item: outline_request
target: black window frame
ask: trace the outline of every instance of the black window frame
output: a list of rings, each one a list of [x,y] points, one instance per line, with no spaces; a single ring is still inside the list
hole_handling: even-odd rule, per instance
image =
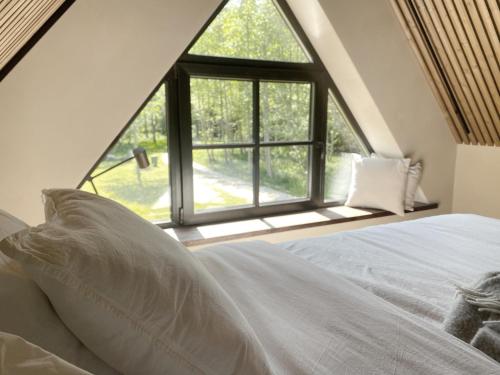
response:
[[[328,90],[323,83],[325,77],[323,73],[315,69],[297,69],[294,64],[279,68],[254,67],[252,63],[247,61],[245,65],[238,66],[192,63],[184,60],[176,65],[176,82],[177,89],[169,95],[178,95],[177,102],[181,103],[179,109],[178,124],[169,124],[179,129],[179,146],[181,150],[181,165],[170,168],[180,167],[182,171],[176,172],[182,176],[182,189],[183,197],[182,202],[178,205],[173,204],[173,210],[179,210],[182,223],[188,225],[234,220],[271,214],[278,212],[288,212],[312,209],[320,206],[321,200],[321,191],[317,188],[320,184],[313,182],[313,176],[321,175],[321,156],[323,148],[321,131],[326,124],[326,117],[322,116],[326,109],[326,102]],[[191,129],[190,92],[189,77],[198,77],[247,80],[253,82],[253,126],[254,130],[252,143],[240,144],[193,145]],[[218,149],[235,148],[253,148],[253,176],[254,198],[253,207],[246,207],[230,208],[194,213],[192,157],[192,150],[211,148]],[[260,87],[260,81],[309,83],[312,85],[310,127],[312,132],[309,141],[262,142],[255,130],[260,128],[259,104]],[[309,164],[309,198],[280,203],[259,204],[256,191],[259,187],[259,151],[260,147],[285,146],[295,145],[309,146],[310,151]],[[324,126],[317,126],[321,122],[325,122]]]
[[[176,63],[168,72],[136,113],[95,164],[78,187],[82,186],[98,164],[105,158],[107,153],[119,140],[124,131],[131,125],[157,89],[164,83],[166,88],[167,133],[171,195],[171,221],[157,224],[164,228],[182,225],[194,225],[216,223],[310,210],[341,205],[342,201],[325,201],[324,193],[325,163],[325,150],[327,129],[328,97],[331,92],[356,136],[369,153],[373,150],[324,65],[285,0],[274,0],[294,33],[312,61],[308,63],[297,63],[194,55],[188,54],[191,48],[225,6],[229,0],[224,0],[183,53]],[[259,187],[259,148],[263,146],[259,136],[253,132],[253,144],[218,144],[212,148],[222,149],[226,147],[253,147],[253,180],[254,198],[253,207],[233,207],[194,213],[192,157],[192,149],[202,149],[207,147],[197,145],[193,147],[191,131],[190,90],[190,76],[199,77],[237,79],[253,81],[253,99],[254,103],[253,126],[259,128],[260,116],[254,107],[259,108],[259,81],[306,82],[312,84],[311,109],[311,139],[306,142],[271,142],[273,146],[302,144],[310,147],[308,182],[309,198],[300,200],[259,205],[258,196],[255,192]]]

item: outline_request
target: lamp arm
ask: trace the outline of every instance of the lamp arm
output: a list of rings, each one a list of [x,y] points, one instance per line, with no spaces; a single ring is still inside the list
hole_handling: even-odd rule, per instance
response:
[[[129,161],[135,158],[134,157],[134,156],[131,157],[126,159],[112,166],[97,174],[93,176],[89,176],[88,179],[90,181],[104,174]]]

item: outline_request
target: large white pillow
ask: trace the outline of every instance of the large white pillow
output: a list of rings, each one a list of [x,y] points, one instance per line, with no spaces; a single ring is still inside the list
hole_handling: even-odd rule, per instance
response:
[[[93,354],[73,335],[59,318],[50,303],[47,297],[34,281],[28,276],[19,263],[0,252],[0,331],[6,332],[20,336],[80,367],[84,368],[98,375],[116,375],[117,373]],[[0,240],[9,235],[27,228],[26,224],[4,211],[0,210]]]
[[[385,210],[403,216],[405,208],[405,198],[408,170],[410,163],[410,159],[362,158],[358,160],[353,160],[353,171],[351,183],[347,200],[345,206],[373,208]]]
[[[90,373],[75,366],[31,343],[18,336],[0,332],[0,374],[5,375],[91,375]]]
[[[422,162],[417,162],[414,164],[410,164],[408,171],[408,175],[407,184],[405,195],[405,209],[408,211],[414,211],[415,197],[422,175]],[[385,157],[372,153],[371,156],[373,159],[378,157],[383,158]]]
[[[49,190],[44,192],[46,201],[45,210],[47,223],[18,233],[2,242],[4,252],[19,261],[47,294],[63,321],[91,350],[124,374],[218,374],[270,374],[265,356],[252,330],[232,301],[200,262],[190,252],[160,229],[113,201],[77,190]]]

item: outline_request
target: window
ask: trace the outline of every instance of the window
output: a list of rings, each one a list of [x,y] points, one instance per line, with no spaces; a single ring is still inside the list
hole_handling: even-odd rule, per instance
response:
[[[179,224],[198,224],[310,209],[341,203],[346,198],[352,153],[367,155],[369,148],[348,109],[343,103],[332,81],[284,0],[228,0],[178,61],[143,108],[83,182],[82,188],[115,199],[147,219],[157,222]],[[153,165],[141,171],[132,160],[113,167],[129,157],[132,149],[139,146],[145,148]]]
[[[170,197],[169,168],[166,121],[166,94],[165,87],[163,83],[127,128],[86,179],[81,188],[86,191],[93,192],[114,200],[122,204],[145,218],[154,222],[170,222]],[[115,168],[112,167],[132,156],[132,150],[138,146],[143,147],[147,152],[151,165],[146,169],[140,169],[134,161],[129,161]]]
[[[327,121],[326,152],[325,173],[325,201],[333,202],[345,200],[347,197],[351,176],[351,168],[353,155],[358,155],[367,156],[369,153],[366,146],[355,133],[344,112],[337,102],[332,92],[328,94]]]

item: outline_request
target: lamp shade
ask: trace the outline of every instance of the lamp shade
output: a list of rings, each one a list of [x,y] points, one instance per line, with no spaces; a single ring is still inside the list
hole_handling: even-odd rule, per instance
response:
[[[133,154],[139,167],[139,168],[143,169],[147,168],[150,164],[147,154],[145,149],[141,147],[138,147],[133,150]]]

